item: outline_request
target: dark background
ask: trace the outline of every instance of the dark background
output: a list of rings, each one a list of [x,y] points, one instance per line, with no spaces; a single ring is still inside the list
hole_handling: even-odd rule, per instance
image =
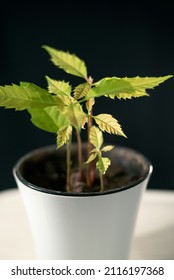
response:
[[[70,3],[63,1],[29,4],[19,5],[15,0],[15,4],[6,1],[4,9],[1,6],[0,27],[0,85],[16,83],[17,85],[21,81],[27,81],[35,83],[42,87],[46,87],[45,75],[58,79],[71,80],[71,76],[58,69],[50,63],[48,54],[40,47],[45,44],[76,54],[85,61],[88,68],[88,72],[96,81],[105,76],[162,76],[174,73],[174,44],[173,9],[169,1],[158,2],[137,1],[130,1],[98,3],[83,2],[79,4],[74,1]],[[151,96],[127,101],[111,100],[102,98],[96,102],[96,112],[113,114],[119,121],[129,139],[112,136],[105,136],[106,141],[112,142],[116,145],[122,145],[131,147],[141,152],[150,159],[154,167],[154,171],[148,188],[169,189],[174,189],[173,173],[174,167],[173,161],[174,155],[174,129],[173,125],[174,113],[174,77],[153,90],[149,91]],[[0,189],[15,187],[15,183],[11,171],[14,164],[20,156],[34,148],[45,145],[55,143],[55,135],[37,129],[31,124],[29,115],[25,111],[17,112],[0,108]],[[77,79],[77,83],[82,81]]]

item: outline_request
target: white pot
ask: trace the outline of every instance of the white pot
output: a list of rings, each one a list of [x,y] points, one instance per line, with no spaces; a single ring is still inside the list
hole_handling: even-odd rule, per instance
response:
[[[143,157],[142,161],[145,162],[147,171],[145,177],[139,179],[137,183],[133,185],[124,187],[116,190],[107,191],[103,193],[70,194],[53,191],[39,187],[27,182],[20,174],[22,163],[34,154],[30,153],[18,161],[13,170],[14,176],[22,196],[27,212],[35,246],[37,259],[52,259],[63,260],[67,259],[71,260],[76,259],[106,259],[128,259],[138,211],[142,195],[146,187],[152,171],[152,165]],[[40,148],[36,153],[43,151]]]

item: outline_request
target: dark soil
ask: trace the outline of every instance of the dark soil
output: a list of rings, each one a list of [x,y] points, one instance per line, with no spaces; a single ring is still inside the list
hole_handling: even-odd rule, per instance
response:
[[[56,150],[55,146],[50,146],[46,148],[48,149],[42,148],[37,150],[36,153],[31,153],[22,159],[22,163],[17,172],[27,181],[33,185],[48,189],[53,190],[64,192],[66,191],[66,152],[65,147],[58,150]],[[127,148],[115,147],[110,153],[106,154],[111,160],[111,165],[108,170],[106,175],[104,177],[105,186],[105,190],[109,190],[121,188],[130,186],[142,180],[146,177],[149,170],[149,163],[142,155],[138,153],[133,150]],[[98,171],[95,171],[95,179],[93,187],[89,190],[86,185],[85,180],[86,175],[84,169],[84,177],[83,181],[79,181],[77,166],[77,159],[78,157],[76,148],[74,144],[72,147],[72,164],[71,168],[72,172],[71,179],[71,190],[76,193],[83,192],[96,192],[100,191],[100,184]],[[85,146],[83,150],[84,158],[84,162],[86,159],[86,151]]]

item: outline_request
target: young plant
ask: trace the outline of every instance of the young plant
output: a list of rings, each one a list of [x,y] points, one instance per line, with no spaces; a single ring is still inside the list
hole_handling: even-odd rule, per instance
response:
[[[95,126],[92,126],[90,130],[90,134],[89,136],[90,142],[95,148],[90,151],[91,154],[86,162],[86,164],[87,164],[91,163],[97,156],[98,161],[96,162],[96,166],[99,171],[100,177],[100,186],[101,186],[100,190],[103,191],[104,191],[104,185],[103,178],[103,174],[105,174],[108,168],[111,163],[110,159],[102,156],[103,152],[107,152],[112,150],[114,146],[110,145],[108,145],[102,148],[103,142],[103,135],[100,129]]]
[[[32,83],[26,82],[22,82],[18,85],[12,84],[13,85],[0,86],[0,105],[9,109],[26,110],[30,113],[32,123],[39,128],[52,133],[56,133],[57,137],[57,148],[62,147],[65,143],[67,146],[67,171],[66,188],[67,192],[71,192],[71,150],[72,134],[75,130],[78,146],[78,160],[79,170],[78,179],[80,182],[84,180],[81,133],[83,129],[87,129],[87,139],[88,147],[86,180],[89,190],[94,183],[94,160],[97,159],[96,166],[100,173],[101,191],[104,191],[103,175],[107,170],[110,164],[110,158],[103,157],[103,153],[111,150],[114,146],[108,146],[102,147],[103,143],[103,136],[102,132],[105,132],[126,137],[119,123],[111,114],[103,113],[96,115],[93,114],[93,107],[95,103],[95,98],[104,97],[113,99],[130,99],[145,96],[149,96],[145,89],[152,89],[173,76],[171,75],[160,77],[126,77],[122,78],[114,77],[106,77],[96,82],[94,82],[92,77],[87,75],[87,69],[84,61],[75,55],[68,52],[61,51],[48,46],[43,46],[44,50],[49,54],[54,65],[62,69],[69,74],[81,77],[84,81],[73,88],[68,82],[53,79],[47,76],[48,90],[44,89]],[[97,126],[92,125],[94,121]]]

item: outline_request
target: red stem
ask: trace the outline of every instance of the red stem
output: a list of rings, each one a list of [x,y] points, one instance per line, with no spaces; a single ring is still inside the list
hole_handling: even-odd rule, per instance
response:
[[[94,162],[90,162],[87,166],[87,185],[90,189],[92,187],[94,180]],[[91,156],[90,152],[92,149],[93,148],[91,143],[90,142],[89,136],[90,132],[90,128],[92,127],[92,118],[93,117],[89,116],[88,121],[88,137],[87,152],[87,158],[89,158],[90,154]]]
[[[76,132],[77,136],[78,150],[78,158],[79,174],[79,180],[82,181],[83,181],[83,177],[82,166],[83,159],[82,158],[82,143],[81,139],[80,134],[77,130]]]

